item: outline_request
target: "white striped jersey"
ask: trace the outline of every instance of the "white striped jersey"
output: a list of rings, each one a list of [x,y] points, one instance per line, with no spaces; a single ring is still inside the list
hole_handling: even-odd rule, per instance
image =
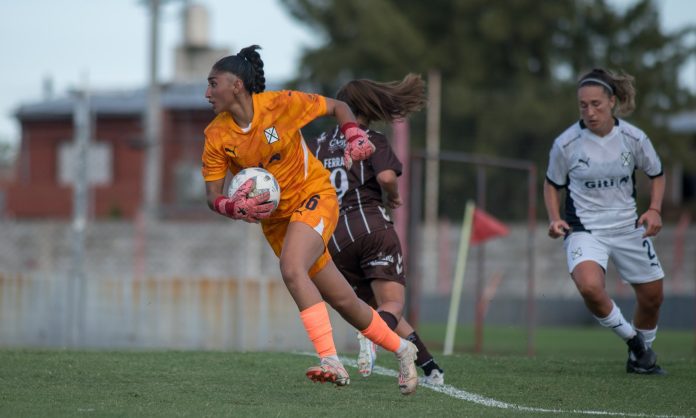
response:
[[[621,119],[615,119],[615,124],[611,132],[603,137],[599,137],[586,128],[582,120],[572,125],[555,140],[550,152],[549,163],[545,178],[557,189],[567,188],[565,203],[565,219],[574,231],[588,231],[611,230],[634,227],[637,219],[635,194],[635,170],[641,170],[651,178],[663,175],[662,164],[650,140],[643,131]]]

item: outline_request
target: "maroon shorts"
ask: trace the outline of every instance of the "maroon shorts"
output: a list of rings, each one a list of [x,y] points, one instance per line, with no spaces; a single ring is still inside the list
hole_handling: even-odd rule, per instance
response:
[[[405,277],[402,251],[398,236],[393,228],[377,230],[363,236],[337,253],[331,253],[334,262],[356,292],[359,298],[369,303],[374,297],[370,284],[373,279],[385,280],[398,282],[405,286]]]

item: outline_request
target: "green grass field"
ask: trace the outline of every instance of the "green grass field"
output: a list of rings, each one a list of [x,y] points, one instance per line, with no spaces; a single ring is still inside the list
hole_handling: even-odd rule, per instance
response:
[[[396,370],[396,361],[390,353],[379,351],[377,374],[363,379],[354,367],[347,367],[352,377],[351,386],[342,388],[312,383],[303,376],[305,368],[313,364],[315,358],[301,353],[228,353],[224,352],[20,350],[0,349],[0,417],[314,417],[325,416],[352,417],[555,416],[696,416],[696,357],[693,332],[660,331],[655,347],[661,365],[670,372],[667,377],[627,375],[624,370],[626,352],[623,344],[611,333],[598,327],[568,329],[539,329],[536,334],[536,356],[525,356],[526,338],[523,330],[511,328],[488,328],[485,333],[484,354],[470,353],[472,329],[462,328],[457,336],[457,354],[449,357],[435,355],[446,371],[447,386],[439,392],[421,386],[413,397],[399,395],[396,379],[383,369]],[[436,352],[440,350],[444,328],[437,326],[421,326],[422,333]],[[355,353],[344,353],[351,361]]]

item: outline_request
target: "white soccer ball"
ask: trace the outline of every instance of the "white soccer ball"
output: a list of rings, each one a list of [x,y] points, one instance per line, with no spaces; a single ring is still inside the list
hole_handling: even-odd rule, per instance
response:
[[[268,201],[272,202],[274,205],[273,211],[277,208],[280,200],[280,187],[275,177],[268,171],[262,168],[254,167],[250,167],[242,170],[233,177],[230,183],[228,191],[228,196],[231,197],[238,189],[242,185],[250,178],[254,180],[253,189],[248,193],[247,197],[253,197],[268,191],[270,196]]]

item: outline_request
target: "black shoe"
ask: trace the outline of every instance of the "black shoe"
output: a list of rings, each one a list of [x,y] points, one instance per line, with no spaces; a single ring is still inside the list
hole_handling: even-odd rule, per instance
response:
[[[666,370],[662,369],[659,365],[655,364],[651,367],[647,369],[639,366],[636,362],[629,359],[626,365],[626,369],[627,373],[631,373],[647,375],[659,375],[663,376],[667,374]]]
[[[644,339],[641,333],[638,331],[634,337],[627,341],[628,349],[628,358],[626,368],[627,373],[665,375],[666,371],[656,364],[657,356],[653,350],[645,345]]]

